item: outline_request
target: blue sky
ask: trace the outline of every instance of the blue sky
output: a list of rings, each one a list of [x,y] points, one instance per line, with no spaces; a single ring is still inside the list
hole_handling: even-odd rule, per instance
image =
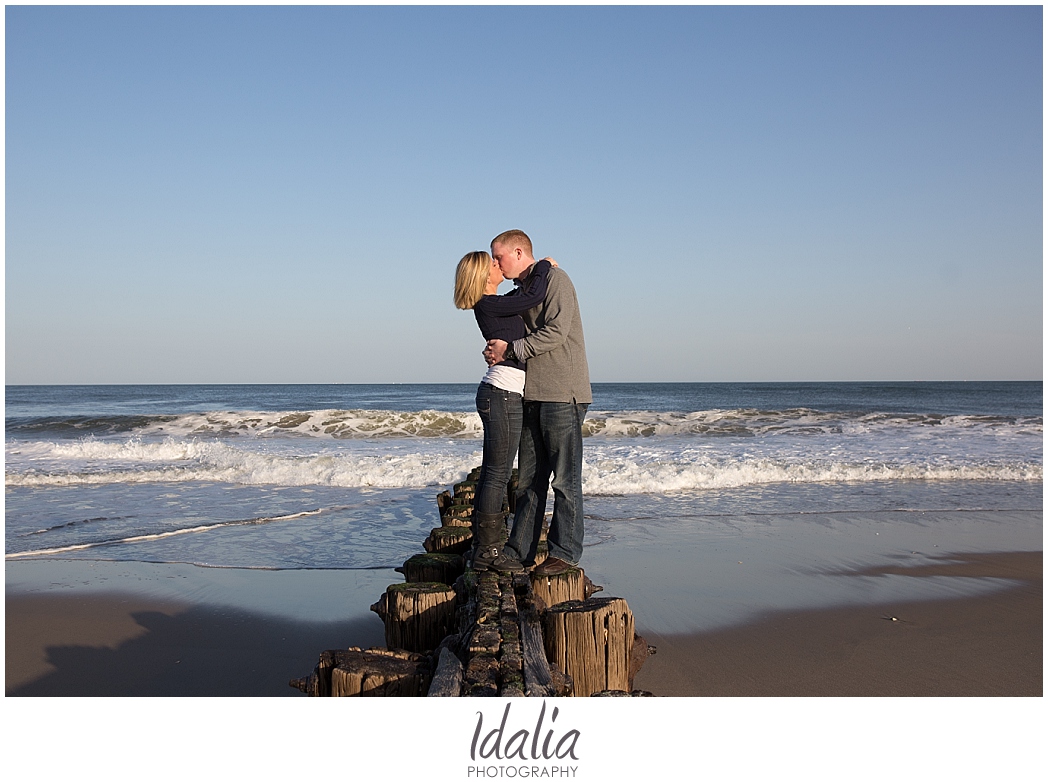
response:
[[[522,228],[570,274],[579,292],[593,381],[706,381],[1040,379],[1042,375],[1042,24],[1040,7],[713,7],[315,7],[6,7],[6,379],[7,383],[475,382],[483,372],[482,341],[471,314],[451,305],[453,268],[459,258],[507,228]]]

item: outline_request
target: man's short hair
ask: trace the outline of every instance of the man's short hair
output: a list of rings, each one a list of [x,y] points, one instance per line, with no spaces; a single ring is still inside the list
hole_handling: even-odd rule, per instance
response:
[[[529,256],[533,257],[533,248],[530,238],[521,230],[517,229],[513,229],[504,232],[495,237],[491,242],[492,248],[497,244],[505,246],[509,248],[519,247],[525,250]]]

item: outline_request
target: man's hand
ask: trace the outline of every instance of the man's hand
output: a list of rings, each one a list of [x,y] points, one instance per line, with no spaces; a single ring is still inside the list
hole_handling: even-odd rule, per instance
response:
[[[549,262],[553,268],[558,268],[559,264],[552,258],[547,256],[540,260],[544,260]]]
[[[502,340],[495,339],[488,341],[484,350],[483,355],[489,367],[500,362],[503,360],[508,343]]]

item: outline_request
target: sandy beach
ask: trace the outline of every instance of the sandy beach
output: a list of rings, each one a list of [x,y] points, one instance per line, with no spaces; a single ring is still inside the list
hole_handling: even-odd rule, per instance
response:
[[[659,649],[639,673],[635,685],[658,694],[704,696],[1043,696],[1042,552],[1017,552],[994,554],[967,554],[941,564],[910,568],[881,568],[876,571],[917,578],[938,576],[1016,580],[1017,584],[986,595],[940,600],[908,601],[830,609],[775,613],[745,625],[702,634],[676,635],[649,633],[647,640]]]
[[[644,627],[644,616],[638,616],[638,628],[658,650],[639,673],[635,686],[662,696],[1040,696],[1042,692],[1042,555],[1040,551],[946,556],[938,564],[856,570],[851,576],[891,575],[912,578],[1001,579],[1003,586],[988,593],[937,600],[902,601],[812,610],[774,612],[746,624],[700,633],[675,635]],[[309,673],[321,649],[384,644],[379,619],[358,612],[367,590],[392,575],[381,571],[346,592],[344,616],[331,622],[317,619],[323,608],[297,620],[244,606],[221,605],[216,587],[129,590],[123,583],[101,590],[7,588],[5,693],[9,696],[79,695],[170,696],[297,696],[287,683],[290,678]],[[224,590],[225,597],[259,591],[263,581],[283,592],[289,574],[254,572],[235,590]],[[78,580],[73,562],[15,564],[37,570],[37,584],[65,570],[70,585]],[[149,569],[155,582],[184,575],[178,567],[123,563],[124,574]],[[318,585],[335,574],[294,573],[300,596],[310,578]]]
[[[6,563],[6,650],[5,691],[7,695],[240,696],[302,696],[287,685],[290,679],[311,672],[322,649],[384,644],[382,623],[367,607],[398,574],[385,571],[280,571],[201,568],[182,564],[56,560]]]
[[[247,612],[201,605],[186,605],[128,595],[94,595],[82,596],[49,595],[9,597],[6,603],[6,696],[280,696],[300,694],[288,687],[288,679],[310,672],[320,650],[348,645],[347,639],[366,645],[383,645],[381,625],[367,622],[294,622]]]

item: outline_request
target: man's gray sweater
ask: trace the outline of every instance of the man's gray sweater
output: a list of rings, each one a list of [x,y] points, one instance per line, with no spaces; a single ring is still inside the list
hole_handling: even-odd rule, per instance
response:
[[[592,403],[592,398],[582,323],[575,289],[566,273],[559,268],[551,270],[545,301],[522,315],[529,332],[527,337],[513,341],[513,350],[517,357],[527,362],[527,369],[524,399],[530,401]]]

